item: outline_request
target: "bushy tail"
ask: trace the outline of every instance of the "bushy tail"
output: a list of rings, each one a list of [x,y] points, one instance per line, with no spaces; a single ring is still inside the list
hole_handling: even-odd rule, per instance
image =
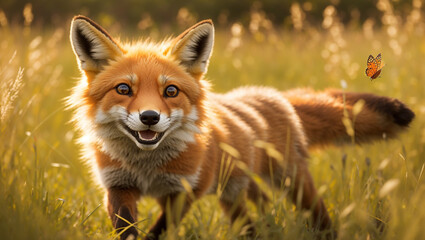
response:
[[[302,122],[310,146],[324,145],[329,144],[338,144],[346,142],[350,142],[354,139],[356,143],[360,143],[367,142],[372,140],[395,137],[397,133],[406,128],[416,115],[404,104],[396,99],[365,93],[361,93],[343,92],[339,90],[328,90],[321,92],[317,92],[307,89],[298,89],[283,93],[294,107]],[[348,118],[354,127],[354,138],[347,133],[347,129],[343,122],[344,114],[344,108],[348,114]],[[353,107],[360,99],[364,99],[364,105],[360,112],[353,118]]]

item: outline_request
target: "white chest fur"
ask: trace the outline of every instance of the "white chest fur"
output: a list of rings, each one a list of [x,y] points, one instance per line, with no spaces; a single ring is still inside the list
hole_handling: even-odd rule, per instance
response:
[[[159,197],[173,193],[180,192],[184,190],[181,182],[182,178],[186,179],[193,189],[197,186],[199,177],[200,169],[197,169],[194,174],[183,175],[170,173],[165,172],[161,170],[161,166],[174,159],[186,148],[186,144],[180,140],[169,137],[157,149],[150,151],[143,151],[136,147],[131,140],[124,136],[120,138],[110,139],[103,142],[103,151],[113,159],[121,163],[121,167],[110,166],[102,169],[98,169],[102,185],[107,188],[112,187],[117,187],[126,188],[135,187],[139,189],[142,195],[149,195],[155,197]]]
[[[192,188],[196,186],[199,178],[199,171],[191,175],[181,175],[169,173],[157,172],[152,172],[148,173],[145,171],[138,169],[130,169],[109,167],[100,170],[101,181],[105,187],[117,187],[126,188],[135,187],[139,189],[142,195],[148,195],[154,197],[159,197],[178,192],[184,191],[184,189],[181,182],[183,178],[188,181]]]

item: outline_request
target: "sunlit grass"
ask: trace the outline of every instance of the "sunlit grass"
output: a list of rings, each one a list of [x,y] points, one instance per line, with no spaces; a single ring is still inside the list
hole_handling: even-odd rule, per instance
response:
[[[425,209],[421,206],[425,195],[424,165],[425,161],[425,86],[425,69],[422,65],[425,56],[424,29],[414,15],[404,24],[390,20],[395,15],[385,0],[378,9],[385,13],[386,19],[379,30],[364,25],[362,29],[347,29],[338,22],[336,9],[327,8],[322,28],[303,23],[294,31],[276,29],[259,15],[255,15],[250,26],[244,27],[238,23],[229,29],[218,29],[214,51],[207,78],[211,80],[215,91],[223,92],[242,85],[268,85],[283,90],[296,87],[310,87],[316,89],[341,88],[341,79],[347,83],[346,91],[364,91],[399,98],[408,104],[416,113],[416,118],[409,130],[398,139],[361,146],[348,146],[312,152],[309,162],[316,185],[323,197],[341,239],[424,239],[425,235],[421,227],[425,219]],[[68,26],[57,29],[36,29],[30,27],[30,15],[28,24],[20,26],[1,25],[0,30],[0,79],[1,83],[0,162],[0,231],[0,239],[102,239],[115,237],[103,203],[103,193],[92,180],[88,167],[79,161],[79,148],[75,142],[77,135],[69,121],[71,113],[64,108],[64,100],[79,74],[74,56],[67,38]],[[220,208],[216,196],[207,196],[194,204],[182,223],[169,231],[167,239],[237,239],[244,230],[238,223],[231,227]],[[305,225],[309,220],[308,213],[299,211],[284,197],[286,193],[276,193],[266,215],[250,204],[250,214],[260,234],[266,239],[311,239],[315,234]],[[139,229],[147,230],[159,215],[160,208],[150,197],[139,202]],[[386,65],[379,79],[370,81],[364,74],[368,54],[382,53]],[[301,14],[295,7],[292,14]],[[298,21],[303,21],[302,17],[293,16]]]

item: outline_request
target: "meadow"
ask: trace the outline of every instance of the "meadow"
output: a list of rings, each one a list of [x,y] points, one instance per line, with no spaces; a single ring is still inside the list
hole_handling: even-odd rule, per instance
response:
[[[412,6],[411,14],[405,17],[396,16],[389,1],[381,1],[376,10],[383,16],[380,22],[367,21],[363,23],[343,24],[339,21],[337,10],[330,6],[323,13],[323,22],[314,24],[306,21],[299,6],[291,10],[294,28],[285,29],[274,26],[262,12],[252,12],[249,26],[237,22],[217,28],[215,46],[207,77],[213,85],[214,91],[224,92],[242,85],[268,85],[282,90],[305,87],[316,89],[342,88],[346,91],[361,91],[398,98],[411,107],[417,116],[409,129],[398,138],[361,146],[347,145],[339,148],[331,147],[310,152],[309,167],[320,193],[323,197],[340,239],[425,239],[423,228],[425,213],[423,202],[425,198],[425,66],[425,19],[421,14],[421,3]],[[68,38],[69,22],[58,28],[32,27],[30,16],[26,15],[24,25],[9,25],[6,18],[0,13],[0,239],[117,239],[118,235],[113,229],[105,209],[103,192],[92,179],[87,165],[80,161],[80,147],[75,143],[79,135],[69,121],[73,112],[65,108],[65,100],[80,75]],[[300,211],[285,197],[286,192],[271,192],[267,187],[263,188],[273,199],[263,214],[253,205],[249,205],[251,215],[263,239],[311,239],[322,236],[308,227],[309,213]],[[244,239],[244,228],[237,224],[231,226],[218,204],[217,196],[212,195],[203,198],[195,203],[180,225],[169,229],[163,239]],[[110,33],[115,36],[120,35],[122,40],[149,36],[156,41],[171,34],[177,35],[182,29],[159,28],[142,30],[111,28]],[[160,212],[159,207],[152,198],[143,198],[138,204],[140,234],[148,230]],[[382,53],[385,64],[380,77],[372,81],[365,75],[367,56]]]

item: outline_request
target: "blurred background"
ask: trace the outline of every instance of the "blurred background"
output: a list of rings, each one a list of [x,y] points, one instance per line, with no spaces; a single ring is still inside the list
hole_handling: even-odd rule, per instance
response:
[[[209,18],[215,22],[216,36],[214,50],[206,78],[210,80],[214,91],[224,92],[243,85],[268,85],[282,90],[305,87],[316,89],[336,88],[348,91],[361,91],[398,98],[411,107],[417,116],[411,127],[397,139],[360,146],[348,146],[312,152],[309,160],[311,172],[319,192],[323,196],[340,239],[425,239],[422,227],[425,220],[425,210],[422,206],[425,198],[425,66],[425,28],[424,5],[422,0],[328,0],[306,1],[284,0],[247,1],[233,0],[200,1],[133,0],[107,1],[0,0],[0,207],[0,239],[117,239],[118,235],[112,228],[103,203],[103,192],[92,178],[89,166],[80,160],[80,147],[76,142],[80,135],[69,122],[73,112],[65,107],[65,100],[81,75],[68,38],[70,22],[73,16],[80,14],[88,16],[108,30],[111,35],[124,42],[145,39],[159,41],[168,36],[175,36],[198,21]],[[287,191],[276,192],[263,187],[273,200],[265,214],[250,204],[250,212],[263,239],[310,239],[322,236],[308,227],[309,213],[299,211],[285,198]],[[182,223],[165,234],[164,239],[243,239],[244,229],[238,224],[231,226],[221,211],[216,196],[209,196],[195,203]],[[139,228],[141,237],[160,213],[159,207],[152,198],[143,198],[139,204]],[[374,57],[381,52],[385,64],[380,76],[372,81],[365,74],[367,58],[371,53]],[[347,129],[356,125],[353,121],[347,125]]]
[[[319,25],[322,20],[324,9],[330,5],[335,6],[338,10],[338,15],[342,23],[346,24],[351,23],[359,26],[367,20],[372,20],[379,24],[383,13],[377,12],[376,5],[377,1],[365,0],[351,1],[345,0],[323,0],[307,1],[285,0],[265,0],[261,1],[249,0],[245,1],[231,0],[218,0],[214,1],[202,0],[197,1],[189,0],[174,1],[160,0],[134,0],[106,1],[92,0],[88,1],[80,0],[68,1],[59,3],[53,0],[20,1],[12,0],[2,0],[0,7],[8,15],[9,21],[13,24],[23,24],[22,12],[27,4],[31,4],[33,13],[35,17],[34,24],[40,26],[52,25],[61,26],[73,16],[77,14],[82,14],[98,20],[103,25],[119,24],[123,26],[144,28],[158,26],[174,26],[178,24],[182,24],[181,20],[196,20],[210,18],[219,24],[225,26],[236,21],[246,24],[250,22],[253,12],[259,12],[265,15],[272,23],[280,28],[290,28],[294,26],[291,17],[297,7],[304,17],[309,23]],[[412,9],[412,0],[397,0],[390,2],[396,14],[403,18],[409,15]]]

